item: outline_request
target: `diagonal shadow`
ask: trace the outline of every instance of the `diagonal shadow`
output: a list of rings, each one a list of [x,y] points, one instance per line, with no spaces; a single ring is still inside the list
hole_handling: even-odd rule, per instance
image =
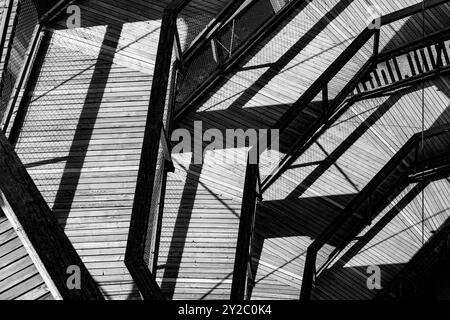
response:
[[[169,247],[167,262],[160,287],[168,299],[173,299],[177,282],[170,279],[178,279],[179,273],[180,273],[181,263],[188,233],[188,228],[193,212],[195,197],[191,197],[193,191],[194,196],[198,190],[199,183],[199,179],[202,169],[202,165],[190,164],[180,202],[180,209],[177,216],[171,241]]]
[[[117,48],[120,39],[121,29],[117,30],[115,27],[108,26],[105,33],[105,37],[100,50],[99,58],[95,66],[85,100],[74,136],[72,145],[68,154],[62,178],[61,177],[60,187],[56,195],[53,207],[53,211],[58,212],[58,216],[63,228],[70,213],[86,157],[90,141],[93,135],[97,116],[100,110],[101,102],[103,98],[108,79],[105,75],[110,73],[113,65],[114,54],[110,54],[111,50],[105,50],[106,47],[113,48]],[[71,184],[71,189],[66,189],[62,187],[67,184]],[[114,36],[113,40],[106,40]]]

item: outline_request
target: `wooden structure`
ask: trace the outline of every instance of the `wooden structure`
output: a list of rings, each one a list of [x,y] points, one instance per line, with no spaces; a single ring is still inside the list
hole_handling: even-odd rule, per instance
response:
[[[87,296],[115,299],[298,299],[303,285],[310,299],[371,299],[377,293],[366,288],[366,266],[381,265],[384,284],[394,278],[449,216],[448,203],[450,188],[442,162],[435,166],[443,175],[425,183],[416,175],[371,219],[372,225],[364,226],[345,241],[326,240],[317,261],[325,261],[328,253],[338,251],[314,283],[304,271],[307,251],[333,221],[346,212],[415,134],[449,123],[450,6],[446,1],[432,0],[376,1],[382,16],[380,29],[369,29],[366,0],[299,1],[247,0],[116,1],[113,6],[108,0],[58,1],[58,6],[41,17],[20,69],[20,76],[6,107],[5,133],[14,149],[8,148],[8,156],[17,154],[37,189],[32,192],[39,197],[43,214],[55,216],[60,226],[51,225],[72,260],[77,253],[92,286],[81,291]],[[17,241],[12,213],[5,212],[10,220],[0,220],[0,279],[11,281],[0,294],[12,298],[50,298],[49,278],[59,279],[47,267],[41,268],[29,249],[37,246],[36,239]],[[177,141],[170,141],[173,133],[186,132],[192,136],[214,129],[225,137],[227,129],[274,129],[281,129],[279,153],[260,152],[258,165],[248,165],[248,147],[208,149],[198,163],[192,150],[184,153],[172,150]],[[69,29],[64,8],[71,3],[81,8],[81,27]],[[194,142],[193,146],[208,147],[210,140]],[[222,160],[223,156],[235,159],[231,164]],[[12,23],[5,32],[14,35]],[[12,205],[14,216],[21,217]]]

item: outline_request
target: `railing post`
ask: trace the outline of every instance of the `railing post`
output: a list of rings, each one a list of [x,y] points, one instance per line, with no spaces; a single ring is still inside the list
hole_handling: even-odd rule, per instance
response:
[[[146,123],[135,194],[130,225],[130,229],[125,257],[125,262],[143,298],[160,300],[165,299],[164,295],[149,269],[148,261],[145,261],[146,245],[149,234],[154,235],[158,213],[153,207],[154,189],[158,170],[157,166],[160,153],[160,146],[163,127],[163,119],[166,107],[166,99],[168,90],[173,48],[176,37],[176,23],[178,10],[172,9],[165,9],[163,15],[154,73],[147,119]]]
[[[231,292],[231,300],[238,301],[246,299],[247,288],[248,284],[248,276],[251,253],[257,202],[258,195],[256,190],[258,182],[258,164],[250,164],[250,155],[249,158],[246,173],[240,221],[235,260]]]
[[[175,31],[175,37],[174,41],[176,58],[179,63],[179,66],[182,72],[185,68],[185,66],[182,49],[181,47],[181,43],[178,31],[178,29],[176,26]]]
[[[323,89],[322,92],[322,114],[324,121],[323,121],[325,125],[326,125],[329,119],[329,109],[328,111],[329,105],[329,104],[328,85],[328,84],[329,83],[325,84]]]
[[[374,43],[373,52],[374,62],[376,65],[377,61],[377,58],[379,54],[380,36],[381,31],[382,30],[378,29],[375,31],[374,38]]]
[[[316,263],[317,250],[312,244],[307,250],[304,271],[303,276],[300,296],[300,300],[306,300],[304,301],[310,300],[316,269],[315,265]]]

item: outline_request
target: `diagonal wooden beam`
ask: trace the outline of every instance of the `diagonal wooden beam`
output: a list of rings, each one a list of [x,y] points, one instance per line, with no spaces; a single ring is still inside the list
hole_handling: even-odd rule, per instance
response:
[[[81,259],[57,221],[51,210],[41,194],[19,158],[3,133],[0,133],[0,208],[6,215],[20,237],[33,261],[43,277],[53,296],[58,299],[77,300],[102,300],[103,296],[94,280],[84,265]],[[69,276],[68,271],[74,267],[79,270],[79,289],[70,289],[68,285]]]
[[[54,0],[47,0],[47,6],[51,7],[50,8],[50,9],[40,16],[40,22],[45,25],[51,22],[55,19],[63,12],[67,9],[67,7],[74,3],[76,1],[74,0],[58,0],[60,1]],[[51,2],[53,2],[53,6],[51,6]],[[50,2],[49,6],[48,2]]]

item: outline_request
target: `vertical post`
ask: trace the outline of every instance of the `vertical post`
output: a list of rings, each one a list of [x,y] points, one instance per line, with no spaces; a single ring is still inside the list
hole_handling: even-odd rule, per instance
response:
[[[328,108],[329,106],[328,87],[328,82],[324,87],[322,91],[322,114],[324,121],[325,126],[328,122],[329,118],[329,112]]]
[[[379,54],[380,36],[381,31],[382,30],[378,29],[375,31],[374,38],[374,42],[373,53],[374,63],[377,64],[378,60],[377,58]]]
[[[176,58],[179,63],[181,70],[184,70],[185,64],[184,64],[182,48],[181,47],[181,43],[178,31],[178,28],[175,28],[175,39],[174,41]]]
[[[442,56],[445,49],[445,45],[444,42],[439,42],[436,46],[436,51],[437,55],[436,64],[437,68],[439,68],[443,67],[443,61]]]
[[[302,283],[300,298],[300,300],[310,300],[315,275],[316,271],[316,264],[317,250],[313,243],[308,249],[306,257]]]
[[[147,237],[155,232],[156,222],[158,213],[152,206],[153,193],[157,175],[160,152],[161,133],[163,128],[163,119],[166,106],[166,100],[172,60],[172,55],[176,34],[176,27],[177,11],[173,9],[165,9],[163,14],[161,30],[151,92],[149,109],[146,123],[136,188],[130,224],[130,229],[125,257],[125,263],[129,270],[144,299],[154,299],[161,300],[165,299],[161,289],[153,277],[145,257]]]
[[[251,164],[249,159],[247,166],[244,189],[243,198],[237,244],[231,292],[231,300],[239,301],[245,299],[246,297],[248,282],[248,275],[251,253],[251,249],[256,211],[257,200],[258,196],[257,192],[258,176],[258,164]]]

